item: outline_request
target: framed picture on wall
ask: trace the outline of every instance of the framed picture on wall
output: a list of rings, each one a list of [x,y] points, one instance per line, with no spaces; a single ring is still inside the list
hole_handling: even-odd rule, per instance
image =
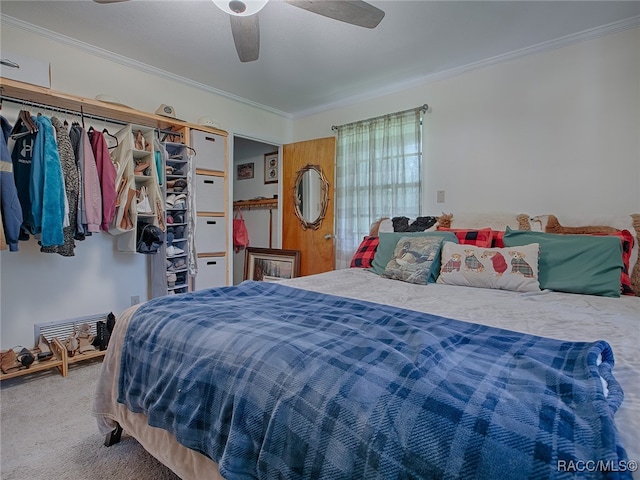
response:
[[[300,268],[300,250],[290,250],[248,247],[246,250],[245,263],[244,280],[269,281],[276,281],[284,279],[299,277]]]
[[[277,183],[278,181],[278,152],[272,152],[264,155],[264,184]]]
[[[254,178],[254,163],[252,162],[250,163],[238,164],[237,169],[237,179],[240,180],[249,179]]]

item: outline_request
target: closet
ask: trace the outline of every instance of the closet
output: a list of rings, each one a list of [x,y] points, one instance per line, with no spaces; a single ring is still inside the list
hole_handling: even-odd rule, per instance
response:
[[[227,263],[229,217],[227,175],[227,132],[136,110],[125,106],[71,95],[1,77],[0,86],[2,98],[11,102],[45,106],[70,112],[78,112],[81,117],[99,118],[122,125],[122,129],[115,134],[120,161],[117,162],[117,187],[145,192],[150,208],[138,208],[137,203],[132,201],[129,220],[114,219],[110,228],[121,230],[113,238],[118,252],[136,252],[136,237],[141,225],[150,224],[157,226],[167,233],[167,219],[173,223],[171,245],[165,244],[158,254],[152,254],[151,269],[162,273],[163,287],[158,289],[154,280],[149,282],[148,297],[191,291],[196,284],[200,288],[230,284]],[[192,262],[185,253],[185,265],[178,262],[180,268],[169,267],[168,261],[174,261],[181,251],[191,254]],[[196,207],[198,213],[192,217],[193,225],[189,225],[189,208]],[[176,273],[175,282],[167,282],[167,273]],[[181,181],[182,191],[175,191],[176,179]],[[162,156],[162,169],[157,168],[158,155]],[[177,238],[175,227],[184,226]],[[181,203],[173,204],[179,194]],[[195,169],[189,163],[195,158]],[[186,214],[174,216],[179,210]],[[188,240],[194,248],[190,249]]]

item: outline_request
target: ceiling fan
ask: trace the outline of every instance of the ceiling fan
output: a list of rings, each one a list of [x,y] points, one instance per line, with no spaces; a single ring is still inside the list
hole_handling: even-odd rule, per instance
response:
[[[212,0],[218,7],[230,15],[231,30],[238,55],[241,62],[250,62],[258,59],[260,38],[258,13],[266,4],[269,0]],[[283,0],[284,2],[307,11],[350,24],[371,29],[376,27],[384,17],[385,12],[362,0]],[[124,2],[128,0],[93,0],[97,3],[104,4]]]

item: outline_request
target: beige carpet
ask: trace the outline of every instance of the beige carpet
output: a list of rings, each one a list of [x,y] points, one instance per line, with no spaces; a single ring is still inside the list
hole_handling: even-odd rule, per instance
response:
[[[121,442],[110,447],[103,446],[104,438],[99,432],[91,410],[96,379],[102,362],[96,360],[70,365],[68,377],[63,378],[56,369],[0,382],[0,479],[5,480],[105,480],[109,479],[136,480],[177,480],[177,476],[144,450],[135,440],[124,433]]]

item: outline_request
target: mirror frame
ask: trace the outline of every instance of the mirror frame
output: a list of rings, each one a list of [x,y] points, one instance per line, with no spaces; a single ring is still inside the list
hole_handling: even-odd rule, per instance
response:
[[[329,188],[329,184],[319,165],[308,164],[297,171],[294,183],[294,191],[293,195],[294,199],[294,211],[302,226],[303,230],[311,229],[316,230],[320,227],[326,215],[329,201],[328,194]],[[299,188],[303,175],[309,171],[313,171],[317,172],[320,178],[321,186],[321,200],[320,213],[318,217],[314,222],[310,222],[305,219],[300,208],[301,201]]]

